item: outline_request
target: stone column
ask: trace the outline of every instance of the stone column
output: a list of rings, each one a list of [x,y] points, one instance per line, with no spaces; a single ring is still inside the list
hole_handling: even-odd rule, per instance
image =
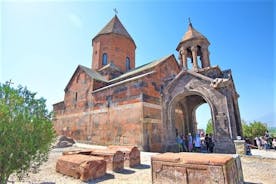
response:
[[[186,50],[181,50],[182,59],[183,65],[183,69],[186,70],[188,69],[187,60],[187,50],[185,49]]]
[[[193,61],[193,69],[196,70],[198,69],[197,56],[197,52],[198,48],[196,46],[192,46],[191,48]]]
[[[181,52],[180,50],[178,57],[178,58],[180,62],[180,67],[182,70],[183,66],[183,62]]]
[[[210,67],[209,54],[208,47],[204,45],[205,46],[201,46],[202,56],[202,64],[203,68],[208,67]]]

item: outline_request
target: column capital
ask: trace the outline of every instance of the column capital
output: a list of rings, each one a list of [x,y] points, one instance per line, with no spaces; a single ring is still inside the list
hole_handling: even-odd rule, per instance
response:
[[[191,51],[197,51],[198,50],[197,46],[192,46],[191,49]]]
[[[204,50],[208,49],[208,46],[206,45],[202,45],[200,46],[202,50]]]
[[[185,49],[181,49],[180,51],[181,55],[183,55],[187,56],[187,50]]]

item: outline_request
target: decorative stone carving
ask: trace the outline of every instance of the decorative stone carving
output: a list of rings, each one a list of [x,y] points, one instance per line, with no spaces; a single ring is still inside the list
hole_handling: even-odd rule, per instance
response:
[[[215,78],[210,85],[211,87],[216,88],[220,88],[228,86],[231,82],[230,79],[216,78]]]
[[[243,183],[243,178],[242,169],[240,163],[240,159],[237,155],[221,154],[216,154],[208,155],[210,154],[188,153],[167,153],[156,155],[151,157],[152,173],[152,184],[163,183],[184,183],[190,184],[194,183],[207,184],[213,183],[228,184],[239,184]]]

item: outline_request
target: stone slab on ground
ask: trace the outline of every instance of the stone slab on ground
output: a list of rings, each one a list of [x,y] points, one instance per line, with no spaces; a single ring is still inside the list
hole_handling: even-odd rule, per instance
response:
[[[238,169],[236,159],[239,159],[239,157],[235,157],[231,155],[227,154],[214,154],[188,153],[165,153],[157,155],[151,157],[152,175],[152,183],[175,183],[204,184],[215,183],[226,184],[230,184],[234,183],[236,184],[243,183],[243,178],[241,173],[241,165]]]
[[[124,156],[123,152],[115,150],[107,149],[93,149],[91,153],[91,155],[99,157],[101,157],[106,161],[107,165],[107,170],[112,171],[119,171],[123,169],[124,167]]]
[[[112,145],[107,147],[110,149],[114,149],[115,150],[122,151],[124,154],[124,166],[127,167],[133,167],[137,166],[141,164],[140,151],[137,146],[124,146]]]
[[[57,160],[56,167],[56,171],[63,174],[79,179],[83,181],[86,181],[104,176],[106,173],[106,163],[103,158],[91,156],[76,154],[72,155],[63,155]]]

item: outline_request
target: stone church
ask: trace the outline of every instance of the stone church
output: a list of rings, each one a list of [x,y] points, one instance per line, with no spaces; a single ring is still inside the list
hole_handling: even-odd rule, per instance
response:
[[[210,44],[207,38],[200,33],[189,23],[187,30],[176,49],[179,53],[178,60],[172,54],[137,67],[135,65],[135,53],[136,45],[133,39],[122,24],[116,14],[92,40],[92,67],[78,65],[65,88],[64,100],[53,105],[54,113],[54,126],[57,133],[71,137],[81,142],[102,145],[138,145],[143,151],[162,152],[176,150],[176,132],[187,135],[189,133],[195,134],[197,130],[196,110],[202,103],[207,103],[210,108],[214,132],[215,152],[222,153],[235,153],[235,147],[233,142],[237,137],[242,135],[241,123],[238,102],[238,96],[230,70],[221,70],[219,66],[212,66],[210,61],[208,48]]]

